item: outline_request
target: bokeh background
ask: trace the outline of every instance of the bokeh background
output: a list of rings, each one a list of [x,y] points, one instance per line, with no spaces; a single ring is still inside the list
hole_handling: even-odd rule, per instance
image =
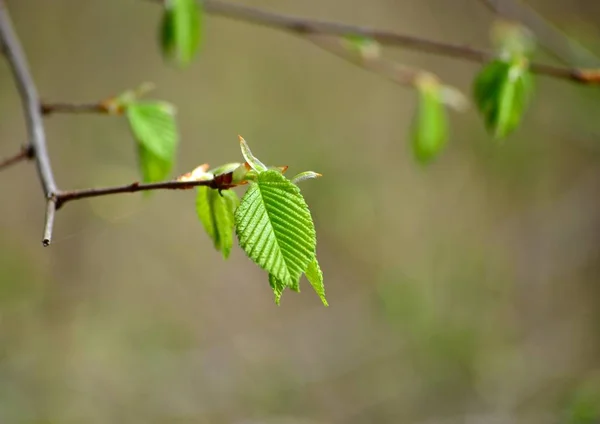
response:
[[[475,111],[452,115],[451,142],[440,160],[423,170],[411,157],[407,138],[416,93],[344,62],[289,34],[207,15],[203,52],[185,72],[164,64],[156,44],[161,7],[139,0],[11,0],[7,3],[44,101],[92,102],[152,80],[159,88],[151,96],[176,103],[182,140],[174,176],[205,162],[216,165],[241,159],[236,135],[242,134],[265,163],[290,166],[290,173],[311,169],[325,176],[302,187],[317,225],[318,245],[330,307],[324,308],[305,280],[300,294],[285,291],[280,308],[276,306],[266,276],[237,247],[226,263],[214,249],[194,213],[194,192],[157,192],[152,196],[122,195],[70,203],[58,213],[53,246],[41,248],[44,202],[33,164],[21,162],[0,174],[0,422],[48,424],[169,423],[297,424],[356,423],[597,423],[600,415],[600,90],[538,77],[536,97],[521,129],[503,144],[492,143]],[[283,12],[373,26],[485,48],[493,15],[476,0],[370,0],[249,0],[243,3]],[[116,117],[59,115],[46,119],[49,148],[58,184],[63,189],[126,183],[138,179],[134,145],[124,120]],[[563,29],[600,54],[600,3],[588,1],[538,0],[530,4]],[[19,99],[6,62],[0,61],[0,158],[13,153],[27,140]],[[434,71],[467,93],[478,65],[397,48],[384,51],[397,60]],[[540,52],[538,59],[552,62],[552,58]]]

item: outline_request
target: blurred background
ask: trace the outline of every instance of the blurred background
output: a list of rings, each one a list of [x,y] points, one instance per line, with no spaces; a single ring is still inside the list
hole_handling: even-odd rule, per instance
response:
[[[146,1],[8,0],[8,6],[44,101],[93,102],[151,80],[159,88],[150,96],[177,104],[182,143],[173,175],[182,174],[205,162],[215,165],[241,160],[237,135],[243,135],[259,158],[270,165],[289,165],[291,174],[310,169],[325,176],[301,186],[317,225],[318,249],[330,307],[325,309],[304,279],[301,294],[286,291],[278,308],[265,275],[236,246],[228,263],[223,261],[196,218],[193,192],[157,192],[146,200],[140,195],[121,195],[70,203],[58,213],[52,247],[41,248],[44,202],[33,163],[20,163],[0,174],[0,422],[48,424],[169,423],[297,424],[356,423],[599,423],[600,412],[600,89],[539,77],[536,95],[522,127],[502,145],[490,140],[476,111],[451,115],[452,140],[441,158],[425,170],[412,159],[407,139],[416,93],[349,64],[289,34],[207,15],[202,55],[184,72],[164,64],[156,42],[161,7]],[[484,48],[494,16],[476,0],[304,0],[246,0],[245,4],[298,15],[367,25]],[[44,121],[57,182],[64,189],[127,183],[139,179],[133,141],[125,121],[117,117],[56,115]],[[529,2],[543,15],[600,55],[600,4],[591,1],[539,0]],[[0,158],[12,154],[27,140],[20,102],[6,62],[0,60]],[[426,68],[468,93],[478,65],[397,48],[384,51],[402,63]],[[540,52],[537,59],[553,63],[552,58]]]

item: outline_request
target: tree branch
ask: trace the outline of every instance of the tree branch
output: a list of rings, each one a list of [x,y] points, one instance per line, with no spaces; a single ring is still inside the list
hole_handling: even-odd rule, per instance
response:
[[[8,61],[22,101],[30,144],[34,150],[39,177],[46,197],[50,198],[57,190],[46,146],[45,133],[42,116],[40,112],[40,103],[36,88],[19,41],[15,33],[4,1],[0,0],[0,41],[5,55]]]
[[[480,63],[485,63],[496,56],[493,52],[477,49],[467,46],[442,42],[390,31],[381,30],[369,27],[348,24],[300,17],[271,12],[256,8],[227,2],[220,0],[203,0],[204,10],[208,13],[290,32],[300,36],[308,34],[325,34],[341,36],[354,35],[371,38],[383,45],[389,45],[402,46],[409,49]],[[537,63],[532,63],[531,67],[532,71],[538,74],[585,84],[600,84],[600,70],[569,68]]]
[[[0,160],[0,171],[7,167],[8,167],[21,161],[33,159],[34,155],[33,149],[29,146],[23,146],[21,150],[16,154]]]
[[[91,188],[68,191],[61,191],[55,195],[56,210],[69,201],[115,194],[134,193],[143,191],[164,190],[184,190],[199,186],[207,186],[216,189],[223,189],[215,179],[210,180],[192,181],[183,181],[175,180],[151,183],[143,183],[136,182],[125,185],[99,188]]]
[[[54,113],[69,113],[73,114],[84,113],[90,113],[109,114],[109,109],[104,103],[68,103],[63,102],[57,103],[49,103],[45,102],[41,104],[40,110],[43,115],[50,115]]]
[[[46,145],[45,133],[38,94],[32,77],[30,73],[24,53],[14,30],[4,1],[0,0],[0,43],[8,62],[20,95],[25,116],[30,145],[35,157],[38,174],[45,195],[48,200],[48,204],[43,242],[46,247],[50,243],[54,214],[54,204],[52,200],[58,190],[54,177]]]

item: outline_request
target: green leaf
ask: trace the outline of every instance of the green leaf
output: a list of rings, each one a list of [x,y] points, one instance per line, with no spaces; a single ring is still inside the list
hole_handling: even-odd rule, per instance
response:
[[[145,182],[154,182],[164,180],[169,174],[172,166],[172,162],[163,159],[155,155],[142,144],[138,144],[138,158],[143,180]],[[151,192],[147,190],[143,195],[149,196]]]
[[[256,182],[252,182],[235,213],[235,226],[240,246],[252,260],[265,270],[285,286],[293,287],[315,256],[316,242],[315,230],[310,212],[299,189],[276,170],[268,170],[258,174]]]
[[[533,88],[533,78],[527,66],[527,62],[523,57],[509,61],[505,61],[498,59],[489,63],[484,67],[475,80],[473,88],[473,95],[478,108],[484,119],[486,129],[497,139],[505,138],[519,126],[523,115],[529,103]]]
[[[419,95],[417,110],[413,120],[412,129],[412,148],[415,158],[422,163],[427,163],[433,160],[441,151],[445,146],[447,142],[448,132],[448,125],[446,112],[442,94],[442,87],[434,77],[422,77],[416,84]]]
[[[221,251],[225,260],[229,257],[233,244],[234,212],[239,203],[239,200],[236,193],[230,190],[225,190],[220,193],[216,190],[203,186],[198,187],[196,202],[196,210],[198,216],[210,238],[213,240],[214,246],[217,250]]]
[[[246,161],[254,171],[258,172],[262,172],[268,170],[267,166],[263,164],[260,160],[253,155],[246,141],[239,135],[240,146],[243,156]]]
[[[161,42],[163,54],[166,59],[173,60],[183,66],[188,65],[193,58],[200,44],[201,32],[201,22],[203,15],[203,10],[196,0],[167,0],[165,3],[165,9],[161,29]]]
[[[315,257],[306,270],[305,273],[306,276],[313,288],[320,298],[324,306],[329,306],[325,295],[325,290],[323,282],[323,275],[318,262],[317,258]]]
[[[144,181],[149,182],[161,180],[167,177],[173,164],[178,141],[178,136],[174,116],[174,108],[170,104],[163,102],[133,102],[126,105],[126,113],[131,130],[139,145],[144,148],[140,150],[140,159]],[[158,162],[162,162],[159,167],[154,163],[150,165],[145,162]]]

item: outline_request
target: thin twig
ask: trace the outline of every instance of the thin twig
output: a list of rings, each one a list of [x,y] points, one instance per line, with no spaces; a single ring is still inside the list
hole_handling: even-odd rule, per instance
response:
[[[383,45],[394,45],[424,52],[481,63],[488,61],[495,57],[495,53],[467,46],[432,40],[410,35],[363,26],[300,17],[272,12],[248,6],[241,5],[219,0],[203,0],[204,10],[208,13],[287,31],[298,35],[315,34],[325,34],[341,36],[353,35],[371,38]],[[532,63],[531,68],[534,73],[584,84],[600,84],[600,72],[592,70],[569,68],[537,63]]]
[[[40,103],[35,84],[29,70],[22,48],[13,28],[10,17],[3,0],[0,0],[0,44],[9,64],[22,101],[30,145],[34,152],[38,173],[46,198],[51,199],[58,190],[54,177],[47,149],[42,115],[40,109]],[[44,234],[44,245],[50,244],[52,225],[47,216],[46,227]]]
[[[379,53],[365,54],[358,49],[351,49],[343,45],[339,38],[321,34],[306,34],[305,37],[314,44],[322,49],[364,69],[371,71],[387,78],[401,85],[409,86],[413,86],[416,79],[423,71],[399,64],[395,62],[382,58]]]
[[[19,162],[32,159],[34,157],[33,150],[30,146],[23,146],[21,150],[16,154],[0,160],[0,171],[7,167],[8,167]]]
[[[44,115],[49,115],[55,113],[69,113],[73,114],[84,113],[94,113],[105,114],[110,113],[106,105],[102,103],[86,103],[82,104],[74,103],[49,103],[45,102],[41,104],[41,113]]]
[[[214,179],[213,180],[195,181],[180,181],[176,180],[152,183],[143,183],[135,182],[127,185],[97,188],[91,188],[68,191],[62,191],[56,194],[56,208],[59,208],[69,201],[101,196],[125,193],[134,193],[143,191],[162,190],[184,190],[199,186],[207,186],[216,189],[221,189]]]

